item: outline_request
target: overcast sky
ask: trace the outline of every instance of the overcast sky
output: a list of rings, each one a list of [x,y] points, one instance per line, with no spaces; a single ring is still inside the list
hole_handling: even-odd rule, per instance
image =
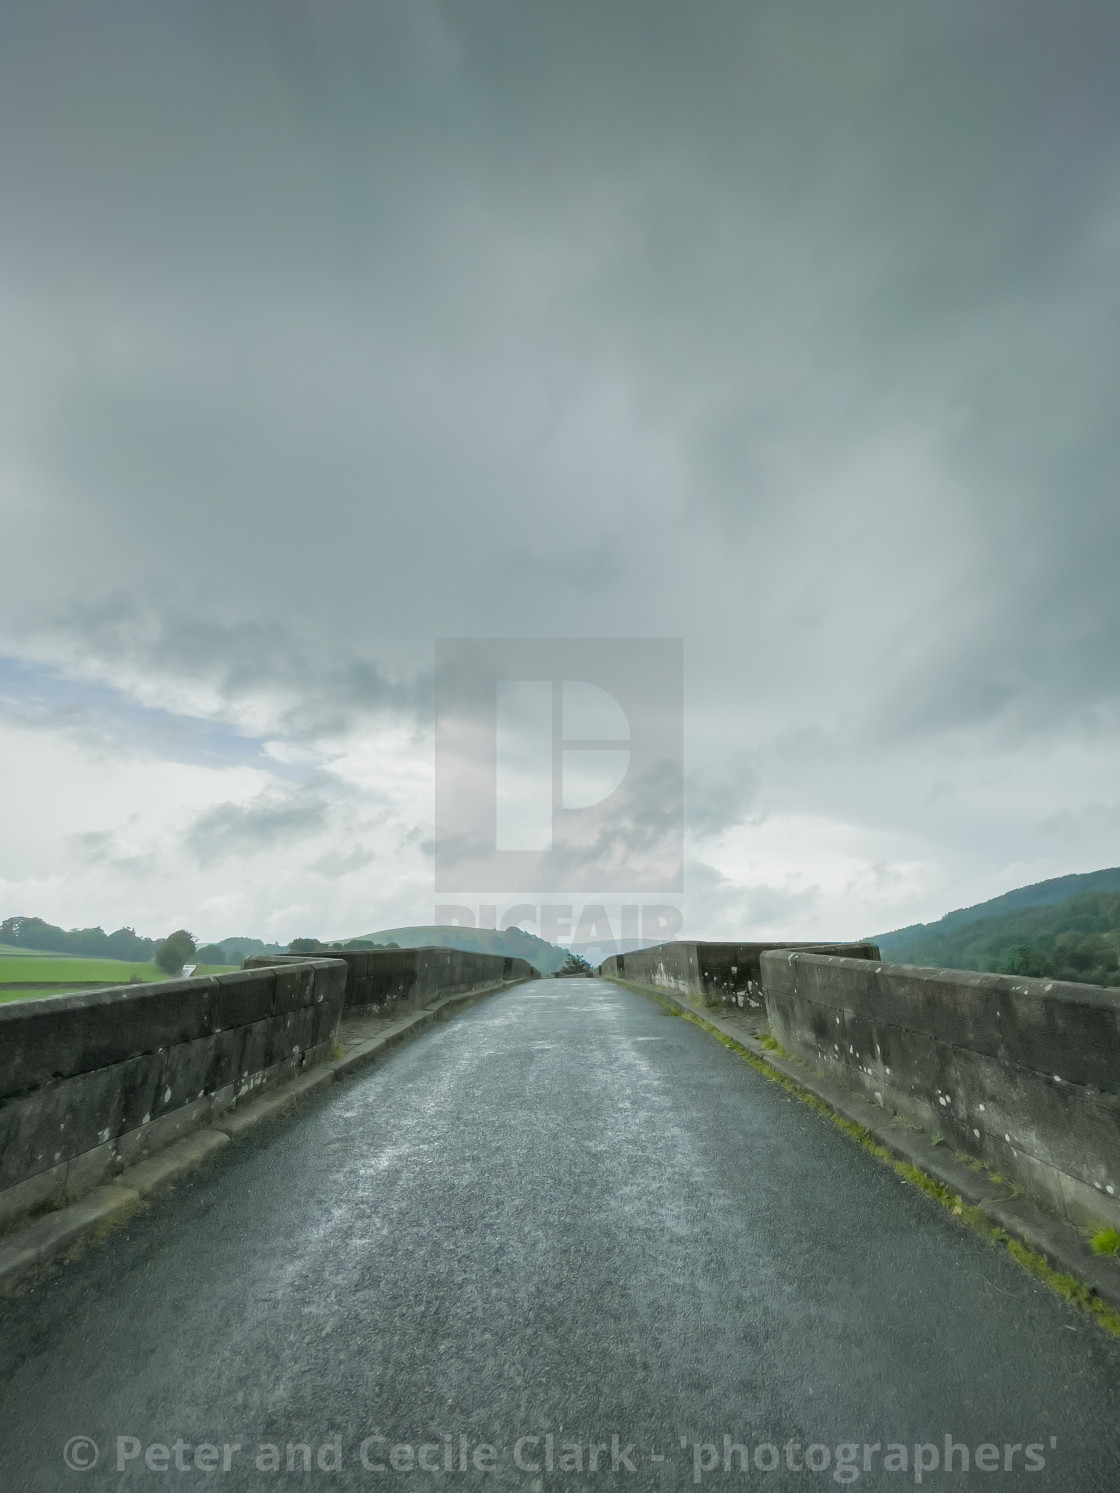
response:
[[[856,936],[939,915],[1030,880],[1120,863],[1120,88],[1120,10],[1113,1],[941,0],[936,5],[552,0],[7,0],[0,15],[0,912],[160,934],[182,923],[201,936],[345,936],[432,918],[432,670],[436,637],[683,637],[687,806],[686,931],[696,936]]]

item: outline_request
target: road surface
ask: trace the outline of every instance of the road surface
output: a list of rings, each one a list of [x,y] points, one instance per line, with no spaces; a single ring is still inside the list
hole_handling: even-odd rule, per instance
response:
[[[227,1150],[31,1293],[0,1306],[0,1490],[139,1488],[602,1489],[901,1487],[1110,1490],[1120,1486],[1120,1346],[829,1125],[697,1028],[641,997],[594,980],[545,981],[513,989],[431,1029],[355,1080],[333,1085]]]

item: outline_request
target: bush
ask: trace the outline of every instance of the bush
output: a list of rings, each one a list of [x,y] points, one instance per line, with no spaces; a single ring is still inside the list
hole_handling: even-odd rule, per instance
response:
[[[159,944],[155,954],[155,963],[160,970],[170,976],[178,975],[186,962],[195,954],[196,946],[192,935],[184,929],[175,931]]]

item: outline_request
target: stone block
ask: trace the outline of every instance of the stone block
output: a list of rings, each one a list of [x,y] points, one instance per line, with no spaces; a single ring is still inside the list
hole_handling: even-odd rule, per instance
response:
[[[89,1192],[95,1187],[108,1180],[115,1173],[117,1162],[115,1141],[109,1141],[73,1157],[68,1162],[64,1194],[66,1202],[73,1201]]]
[[[117,1165],[126,1167],[178,1140],[209,1121],[213,1112],[213,1101],[209,1095],[204,1095],[192,1102],[167,1111],[146,1123],[119,1136],[116,1141]]]
[[[280,974],[289,975],[288,971],[280,972],[267,968],[236,972],[215,976],[217,991],[215,1002],[215,1029],[220,1030],[243,1027],[253,1022],[269,1018],[274,1013],[276,992]]]
[[[1010,1143],[1092,1187],[1120,1194],[1120,1102],[1114,1097],[958,1048],[953,1050],[950,1083],[953,1105],[968,1127],[1010,1137]]]
[[[313,966],[298,966],[280,967],[275,971],[276,993],[274,1012],[278,1016],[304,1008],[321,998],[321,993],[317,993],[317,971]]]
[[[119,1184],[135,1191],[143,1196],[186,1175],[204,1161],[228,1145],[230,1137],[226,1133],[213,1129],[199,1131],[171,1145],[159,1153],[132,1166],[119,1177]]]
[[[263,1071],[270,1065],[272,1049],[274,1045],[273,1024],[271,1019],[252,1023],[244,1029],[240,1066],[237,1083],[240,1091],[243,1087],[247,1076]]]
[[[33,1091],[49,1083],[111,1066],[122,1061],[207,1035],[212,1031],[217,984],[213,979],[205,978],[57,996],[48,1001],[11,1002],[0,1005],[0,1099]]]
[[[161,1061],[157,1054],[77,1076],[66,1082],[57,1082],[0,1106],[0,1186],[7,1186],[114,1139],[124,1130],[140,1124],[155,1106]]]
[[[64,1162],[27,1178],[19,1183],[0,1191],[0,1232],[9,1229],[18,1221],[43,1209],[60,1204],[65,1194],[68,1163]]]
[[[1104,1227],[1111,1227],[1120,1230],[1120,1197],[1112,1196],[1065,1173],[1060,1173],[1059,1177],[1066,1217],[1075,1225],[1092,1230]]]

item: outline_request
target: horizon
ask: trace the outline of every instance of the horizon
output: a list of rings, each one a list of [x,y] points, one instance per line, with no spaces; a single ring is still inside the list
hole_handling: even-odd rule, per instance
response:
[[[324,935],[303,932],[285,940],[263,938],[259,935],[245,933],[195,938],[199,949],[208,944],[229,945],[254,942],[287,946],[293,939],[305,937],[318,939],[324,946],[340,946],[356,940],[373,940],[391,935],[443,930],[450,934],[461,932],[524,932],[562,951],[570,952],[572,940],[566,944],[544,939],[539,932],[512,923],[504,927],[462,927],[452,924],[414,924],[376,929],[367,933]],[[979,909],[1008,895],[1074,879],[1103,875],[1111,871],[1120,871],[1120,867],[1102,867],[1086,872],[1068,872],[1019,887],[1007,888],[981,903],[948,909],[937,917],[912,924],[865,933],[848,940],[835,940],[826,932],[817,934],[821,942],[866,942],[922,928],[930,928],[955,915]],[[684,942],[745,943],[770,940],[762,938],[716,936],[701,940],[685,937]],[[657,946],[653,941],[639,940],[621,951]],[[76,928],[63,931],[77,932],[100,928],[107,932],[115,931],[101,923],[90,923],[85,930]],[[128,924],[121,924],[142,937],[158,939],[167,935],[146,934]],[[599,947],[601,958],[620,950],[606,950],[593,943],[584,948],[583,953]],[[36,914],[8,914],[7,916],[32,917]]]

